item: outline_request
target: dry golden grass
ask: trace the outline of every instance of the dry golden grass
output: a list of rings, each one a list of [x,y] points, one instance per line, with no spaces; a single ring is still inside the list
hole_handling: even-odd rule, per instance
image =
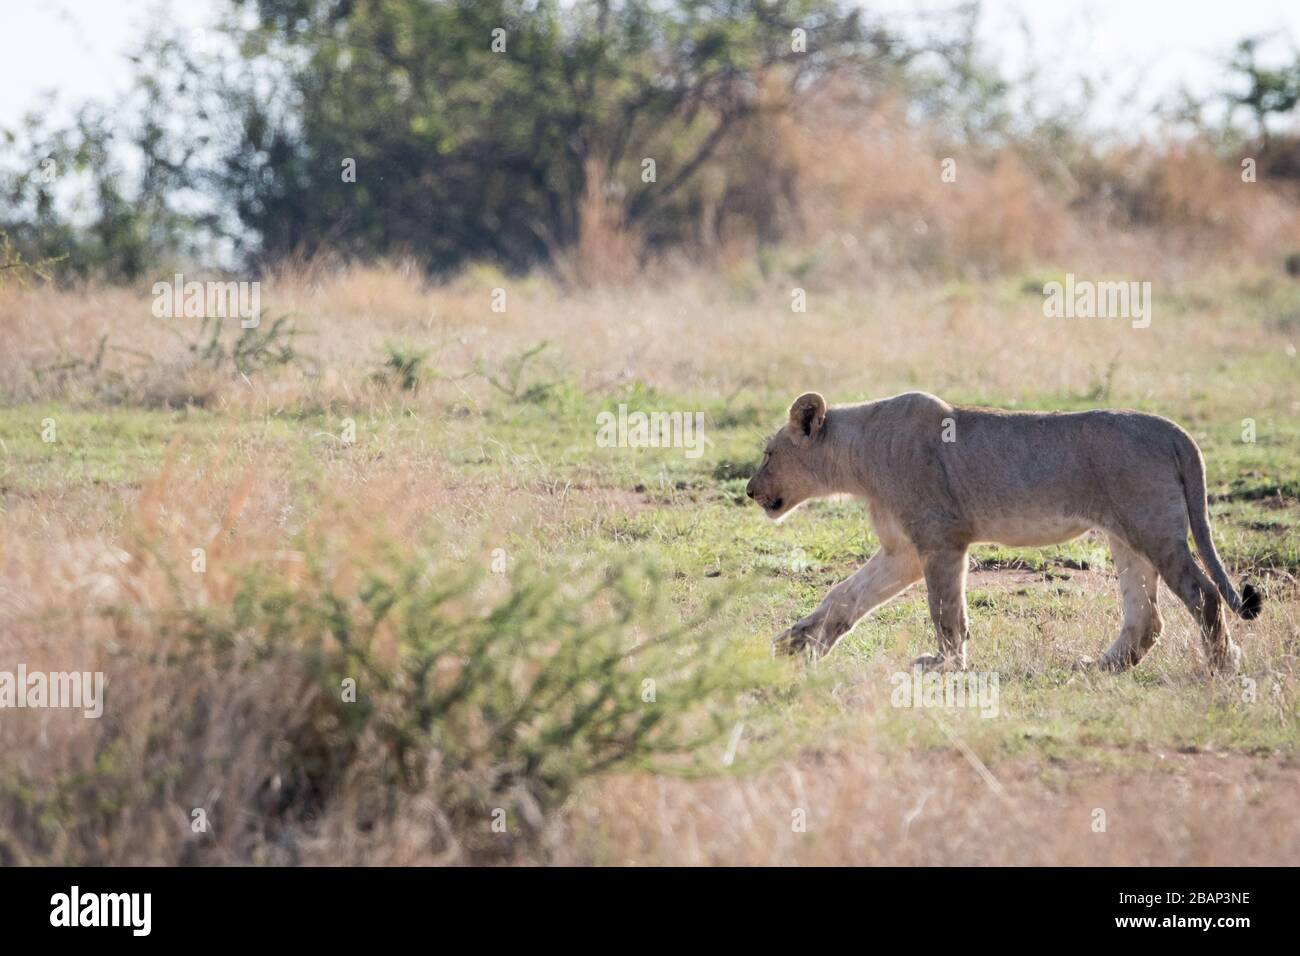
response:
[[[841,401],[919,386],[940,394],[953,389],[1009,400],[1028,395],[1085,392],[1109,379],[1112,392],[1177,403],[1198,385],[1169,365],[1172,350],[1194,367],[1217,356],[1283,351],[1294,344],[1289,325],[1254,321],[1229,304],[1240,289],[1264,296],[1288,282],[1264,270],[1242,273],[1205,270],[1198,277],[1158,276],[1152,280],[1155,318],[1150,329],[1130,330],[1125,320],[1044,320],[1040,290],[1051,271],[982,285],[908,289],[883,285],[851,288],[810,285],[807,314],[792,312],[790,282],[764,281],[742,269],[720,281],[699,274],[565,293],[544,280],[487,276],[431,288],[407,270],[353,268],[320,281],[280,275],[264,283],[264,300],[297,317],[299,348],[321,362],[319,377],[297,369],[252,380],[188,366],[185,345],[149,314],[149,297],[126,290],[6,291],[1,302],[10,346],[0,358],[0,384],[12,400],[50,399],[167,406],[191,403],[231,410],[390,406],[441,407],[457,399],[472,403],[494,394],[482,378],[466,377],[479,362],[497,364],[544,340],[553,347],[539,362],[554,361],[586,391],[612,390],[638,381],[668,392],[729,393],[740,388],[786,392],[816,386]],[[384,344],[396,340],[430,350],[426,364],[440,374],[415,396],[372,387],[366,377],[382,363]],[[34,378],[31,370],[73,359],[90,360],[104,335],[109,345],[100,371]],[[1271,389],[1284,383],[1242,381],[1218,386]],[[492,293],[506,290],[507,312],[492,312]],[[125,383],[105,381],[117,372]]]
[[[959,755],[940,753],[901,758],[874,753],[868,743],[854,753],[785,764],[754,779],[698,782],[641,776],[620,778],[603,784],[576,809],[572,836],[560,858],[566,862],[632,865],[1209,866],[1292,865],[1300,852],[1300,833],[1288,797],[1300,782],[1300,768],[1220,755],[1157,754],[1162,770],[1122,773],[1085,766],[1058,767],[1045,775],[1037,762],[1005,763],[996,771],[996,789]],[[1104,833],[1093,829],[1097,810],[1106,812]],[[796,810],[805,811],[804,830],[795,830]]]

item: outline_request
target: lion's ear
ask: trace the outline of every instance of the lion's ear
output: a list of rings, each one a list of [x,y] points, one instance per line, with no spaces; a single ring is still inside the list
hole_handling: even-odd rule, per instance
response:
[[[792,405],[789,413],[791,427],[796,436],[808,439],[815,438],[824,424],[827,408],[824,398],[816,392],[809,392],[796,399]]]

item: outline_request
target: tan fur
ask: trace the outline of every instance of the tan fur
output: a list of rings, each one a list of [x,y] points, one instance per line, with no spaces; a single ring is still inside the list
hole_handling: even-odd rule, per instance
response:
[[[1247,609],[1229,580],[1210,537],[1202,457],[1192,437],[1171,421],[1140,412],[1099,410],[1075,413],[1012,412],[950,405],[927,393],[913,392],[874,402],[828,409],[820,394],[808,393],[794,400],[787,422],[768,442],[762,463],[746,489],[772,519],[780,519],[809,498],[846,493],[864,498],[882,547],[857,573],[834,587],[819,607],[777,638],[778,649],[825,654],[861,617],[924,577],[932,617],[938,637],[937,653],[917,660],[923,666],[964,667],[969,632],[964,591],[968,548],[979,541],[1021,546],[1055,545],[1096,528],[1107,533],[1121,583],[1125,616],[1121,634],[1101,658],[1100,665],[1119,671],[1139,662],[1163,627],[1155,601],[1158,576],[1183,601],[1199,624],[1210,666],[1235,666],[1241,654],[1228,633],[1222,604],[1247,617],[1258,613],[1258,596],[1247,589]],[[1190,531],[1213,582],[1197,564],[1187,543]]]

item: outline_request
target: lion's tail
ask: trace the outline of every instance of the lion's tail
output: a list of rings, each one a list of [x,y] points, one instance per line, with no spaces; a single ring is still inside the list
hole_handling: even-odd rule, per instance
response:
[[[1198,551],[1221,595],[1233,612],[1248,620],[1258,617],[1262,608],[1262,595],[1250,583],[1244,583],[1240,596],[1235,590],[1221,561],[1213,542],[1209,520],[1204,465],[1200,451],[1190,437],[1184,434],[1176,445],[1176,457],[1189,515],[1192,535]]]

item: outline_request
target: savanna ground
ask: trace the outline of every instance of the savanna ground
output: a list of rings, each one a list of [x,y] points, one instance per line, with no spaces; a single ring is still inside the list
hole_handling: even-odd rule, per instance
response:
[[[9,711],[0,718],[0,862],[527,862],[625,864],[1286,864],[1300,860],[1297,571],[1300,567],[1300,284],[1277,269],[1166,270],[1155,278],[1153,323],[1043,317],[1043,271],[958,283],[808,283],[808,312],[792,312],[790,287],[743,259],[625,286],[563,289],[545,278],[509,279],[482,268],[435,287],[400,267],[287,272],[264,282],[262,335],[289,314],[296,333],[252,347],[241,361],[198,349],[200,320],[155,320],[142,290],[4,289],[0,383],[0,666],[105,671],[106,715],[97,722],[55,711]],[[1019,408],[1131,407],[1174,417],[1206,453],[1215,539],[1235,581],[1248,573],[1266,592],[1263,617],[1230,625],[1246,656],[1241,675],[1208,676],[1190,617],[1162,584],[1163,637],[1139,668],[1120,676],[1074,671],[1073,661],[1106,648],[1120,625],[1118,589],[1103,540],[1093,536],[1044,550],[974,549],[970,579],[971,667],[1000,675],[999,711],[891,707],[891,676],[933,646],[923,584],[878,610],[817,665],[769,657],[769,643],[877,547],[859,502],[815,502],[776,526],[745,499],[744,483],[793,396],[811,388],[844,403],[917,388],[960,402]],[[601,448],[595,416],[617,407],[704,413],[709,443],[697,459],[678,449]],[[619,648],[579,664],[570,647]],[[347,678],[357,679],[356,703],[336,700]],[[233,319],[220,332],[227,351],[240,333]],[[492,289],[507,289],[505,312],[492,311]]]

